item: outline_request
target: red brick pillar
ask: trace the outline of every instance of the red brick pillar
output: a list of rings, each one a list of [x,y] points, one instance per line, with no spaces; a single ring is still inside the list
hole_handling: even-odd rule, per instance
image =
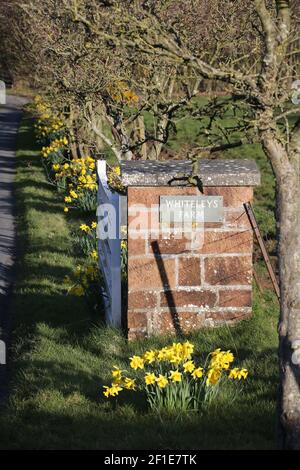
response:
[[[177,238],[171,234],[166,238],[161,232],[159,213],[160,196],[200,196],[199,188],[189,187],[169,187],[169,181],[174,177],[182,175],[182,165],[188,166],[190,162],[127,162],[122,165],[123,182],[128,185],[128,333],[129,339],[172,332],[185,332],[197,328],[233,322],[251,316],[252,290],[252,268],[253,234],[243,204],[253,200],[253,186],[259,184],[259,173],[254,162],[242,160],[220,161],[201,161],[200,174],[203,184],[204,196],[223,196],[224,216],[222,222],[204,223],[203,243],[198,247],[192,246],[185,237]],[[137,224],[137,204],[140,205]]]

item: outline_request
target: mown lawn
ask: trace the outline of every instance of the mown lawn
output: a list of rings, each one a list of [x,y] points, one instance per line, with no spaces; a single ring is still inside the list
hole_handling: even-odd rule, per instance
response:
[[[122,332],[111,329],[92,318],[83,299],[66,295],[63,285],[64,276],[70,274],[81,260],[74,255],[70,235],[72,228],[79,223],[63,214],[63,204],[54,188],[47,182],[35,147],[31,120],[26,116],[20,128],[18,142],[16,192],[18,221],[19,251],[18,274],[13,304],[14,322],[12,361],[11,397],[7,406],[0,411],[0,448],[31,449],[243,449],[269,449],[275,446],[275,414],[277,387],[277,333],[278,303],[272,291],[266,288],[261,295],[255,289],[253,317],[234,327],[226,327],[213,330],[202,330],[188,337],[195,343],[197,351],[203,356],[217,347],[237,351],[238,364],[249,369],[249,378],[234,400],[230,392],[226,391],[215,404],[200,414],[193,413],[179,416],[170,415],[160,416],[149,411],[135,394],[124,394],[117,403],[107,401],[102,395],[102,385],[109,381],[111,368],[115,363],[124,369],[128,367],[127,358],[149,347],[169,344],[174,338],[156,338],[128,344]]]

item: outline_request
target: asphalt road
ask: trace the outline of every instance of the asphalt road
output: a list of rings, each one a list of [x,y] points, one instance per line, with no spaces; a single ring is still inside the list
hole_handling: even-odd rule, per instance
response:
[[[16,240],[14,208],[14,190],[15,164],[15,146],[18,127],[22,114],[22,107],[27,102],[26,98],[14,96],[7,96],[7,100],[6,105],[0,105],[0,403],[5,399],[7,392],[7,366],[3,364],[4,360],[3,355],[4,344],[8,345],[12,313],[9,308],[10,300],[10,295],[12,288],[14,276],[14,263],[16,255]]]

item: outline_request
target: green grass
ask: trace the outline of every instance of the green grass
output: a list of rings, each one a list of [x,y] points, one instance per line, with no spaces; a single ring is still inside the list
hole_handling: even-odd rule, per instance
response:
[[[19,245],[18,273],[13,306],[14,322],[11,395],[9,403],[0,413],[0,449],[228,449],[269,449],[275,446],[275,414],[277,387],[277,332],[278,304],[273,293],[267,289],[261,294],[254,290],[254,316],[234,327],[202,330],[188,337],[195,343],[197,351],[204,355],[217,347],[237,351],[238,365],[249,368],[250,376],[234,402],[226,391],[216,403],[203,413],[178,416],[167,415],[160,417],[149,411],[137,397],[127,392],[117,403],[106,400],[101,393],[102,385],[109,381],[111,368],[116,364],[126,369],[128,357],[152,346],[161,346],[171,342],[174,338],[156,338],[128,344],[121,332],[106,327],[92,320],[83,298],[64,295],[63,279],[66,274],[70,274],[81,259],[74,257],[70,234],[79,221],[64,217],[62,201],[52,186],[47,182],[34,143],[31,120],[25,117],[20,128],[18,141],[16,189]]]

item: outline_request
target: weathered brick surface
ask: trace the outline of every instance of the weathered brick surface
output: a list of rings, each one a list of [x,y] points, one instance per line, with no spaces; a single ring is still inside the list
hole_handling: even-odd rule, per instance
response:
[[[171,312],[162,312],[155,320],[156,326],[154,326],[154,332],[178,333],[191,331],[200,328],[204,325],[205,317],[204,313],[194,312],[180,312],[176,315]]]
[[[253,187],[204,187],[204,194],[207,195],[223,196],[223,203],[224,207],[230,207],[234,208],[243,207],[243,203],[247,202],[252,201],[253,197]]]
[[[252,290],[231,289],[226,290],[219,290],[219,300],[218,305],[222,307],[251,307],[252,297]]]
[[[237,321],[251,317],[252,313],[251,311],[224,311],[220,310],[220,311],[209,312],[205,312],[205,323],[208,327],[211,322],[211,326],[212,326],[224,323],[229,323]]]
[[[148,242],[148,246],[149,252],[152,252],[156,254],[176,254],[189,253],[191,250],[191,240],[181,234],[179,239],[178,235],[170,233],[169,238],[163,238],[166,236],[162,235],[156,238],[153,236]]]
[[[253,241],[252,233],[249,231],[238,232],[230,231],[206,231],[204,235],[204,242],[203,246],[199,249],[199,253],[209,254],[208,253],[214,254],[233,253],[252,253],[252,239]]]
[[[128,224],[129,230],[147,230],[149,231],[158,230],[160,226],[159,219],[159,206],[154,207],[150,210],[151,209],[145,210],[140,210],[132,205],[128,209]]]
[[[146,246],[147,240],[144,238],[131,238],[129,235],[128,240],[128,252],[132,255],[130,256],[144,255],[146,252]]]
[[[187,257],[179,258],[178,262],[179,266],[178,267],[178,282],[179,286],[200,286],[201,282],[200,261],[198,256],[194,257]]]
[[[206,290],[183,290],[167,292],[161,292],[161,307],[167,307],[172,308],[176,307],[187,308],[192,308],[196,307],[203,308],[214,307],[216,303],[216,293],[208,289]]]
[[[131,259],[129,254],[128,265],[128,291],[135,290],[144,291],[145,288],[150,290],[157,289],[163,289],[164,287],[175,288],[176,283],[175,259],[159,259],[152,257],[146,257],[134,259]]]
[[[204,229],[221,229],[225,227],[225,215],[224,217],[224,221],[222,222],[204,222]]]
[[[148,329],[148,316],[147,312],[135,312],[128,310],[127,319],[128,317],[128,327],[129,329],[133,328],[136,329]]]
[[[251,231],[251,225],[247,215],[246,213],[243,209],[239,211],[226,211],[225,214],[224,218],[226,227],[233,228],[238,228],[247,229]]]
[[[148,240],[148,250],[154,251],[155,253],[166,254],[182,254],[196,251],[200,253],[206,254],[210,253],[214,254],[233,253],[251,253],[253,240],[252,232],[248,230],[236,232],[237,231],[204,231],[203,235],[202,233],[197,234],[197,243],[192,243],[192,239],[187,236],[183,236],[179,239],[175,234],[171,234],[168,239],[161,236],[158,238],[153,237]]]
[[[128,309],[151,309],[157,307],[158,301],[158,294],[154,292],[150,291],[136,291],[132,292],[128,292]]]
[[[128,288],[129,292],[128,303],[128,339],[138,339],[152,334],[172,332],[184,332],[203,327],[236,322],[251,315],[251,294],[253,234],[243,204],[252,200],[254,190],[250,187],[204,187],[204,195],[223,196],[224,208],[224,221],[220,223],[204,223],[203,234],[198,237],[199,245],[191,244],[190,235],[177,238],[176,231],[169,236],[158,234],[159,226],[159,199],[161,195],[200,195],[198,189],[194,188],[166,187],[128,187]],[[143,210],[139,214],[139,226],[136,222],[136,214],[132,214],[131,207],[136,204],[144,204]],[[143,229],[143,235],[134,240],[133,224],[135,229]],[[239,286],[234,289],[229,286]]]
[[[230,256],[228,257],[219,257],[207,258],[204,260],[205,272],[205,282],[211,285],[250,285],[252,281],[252,256]]]

